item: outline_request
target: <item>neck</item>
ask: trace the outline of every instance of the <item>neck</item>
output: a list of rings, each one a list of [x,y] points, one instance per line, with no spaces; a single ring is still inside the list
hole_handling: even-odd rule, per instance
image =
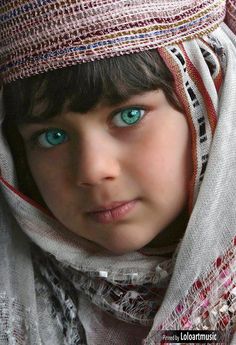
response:
[[[155,248],[159,248],[168,246],[177,245],[180,240],[183,236],[185,232],[189,218],[189,214],[185,208],[178,217],[169,225],[157,236],[146,246],[148,247]]]

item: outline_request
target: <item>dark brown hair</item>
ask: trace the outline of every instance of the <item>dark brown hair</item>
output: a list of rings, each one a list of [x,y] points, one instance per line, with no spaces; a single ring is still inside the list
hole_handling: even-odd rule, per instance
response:
[[[20,79],[4,87],[4,100],[6,112],[6,120],[18,124],[22,122],[33,121],[34,117],[45,119],[60,114],[65,107],[71,111],[85,113],[94,107],[101,101],[110,105],[115,105],[124,101],[133,96],[144,92],[161,88],[164,92],[169,101],[174,107],[179,109],[180,106],[173,90],[173,77],[163,62],[156,50],[152,50],[118,57],[96,61],[84,64],[78,64],[74,66],[53,71],[21,80]]]

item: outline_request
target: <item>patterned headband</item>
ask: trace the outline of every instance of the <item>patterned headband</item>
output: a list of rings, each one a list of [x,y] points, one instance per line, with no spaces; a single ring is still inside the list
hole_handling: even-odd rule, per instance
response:
[[[0,73],[2,80],[6,83],[47,71],[99,59],[152,49],[169,44],[204,35],[212,31],[224,20],[225,14],[226,0],[88,0],[0,0]]]

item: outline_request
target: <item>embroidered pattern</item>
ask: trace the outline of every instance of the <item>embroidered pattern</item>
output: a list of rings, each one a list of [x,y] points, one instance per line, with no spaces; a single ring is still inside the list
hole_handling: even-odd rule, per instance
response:
[[[218,257],[212,264],[210,268],[195,281],[187,295],[175,308],[169,318],[160,325],[159,330],[156,330],[150,338],[151,342],[145,344],[152,345],[157,344],[160,339],[160,333],[157,331],[172,329],[211,330],[217,330],[222,332],[223,336],[223,345],[229,344],[233,329],[236,323],[236,236],[232,241],[228,249],[223,255]]]

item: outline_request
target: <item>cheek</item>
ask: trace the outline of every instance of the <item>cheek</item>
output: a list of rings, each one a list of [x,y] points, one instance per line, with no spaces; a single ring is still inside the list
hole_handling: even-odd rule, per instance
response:
[[[164,194],[167,199],[167,194],[177,194],[179,197],[187,195],[188,186],[192,173],[191,144],[189,132],[187,125],[184,120],[181,126],[166,126],[166,129],[162,131],[150,131],[149,133],[139,144],[134,151],[131,163],[133,168],[133,172],[137,177],[139,183],[142,187],[151,191],[158,191],[159,194]]]
[[[28,157],[29,165],[32,175],[42,197],[50,209],[50,206],[58,201],[61,202],[62,198],[66,197],[65,191],[67,190],[66,186],[68,178],[65,172],[66,166],[62,162],[64,161],[53,157],[53,159],[48,158],[40,159],[40,155],[34,157],[29,155]]]

